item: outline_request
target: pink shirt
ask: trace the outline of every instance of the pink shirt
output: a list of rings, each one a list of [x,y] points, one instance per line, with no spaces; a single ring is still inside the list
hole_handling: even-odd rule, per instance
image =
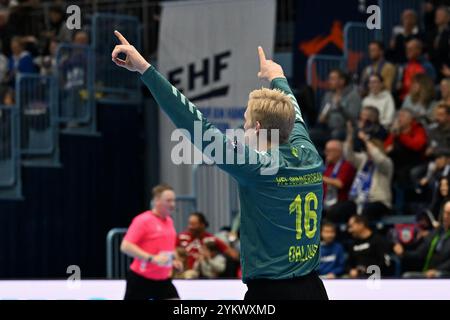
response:
[[[136,245],[141,249],[150,254],[156,255],[162,252],[173,255],[175,250],[176,236],[176,232],[173,225],[173,221],[171,217],[167,217],[163,219],[155,215],[150,210],[140,214],[134,218],[123,240],[128,241]],[[171,273],[172,267],[171,263],[166,266],[159,266],[153,263],[144,262],[135,258],[130,267],[132,271],[146,278],[154,280],[164,280],[169,278]]]

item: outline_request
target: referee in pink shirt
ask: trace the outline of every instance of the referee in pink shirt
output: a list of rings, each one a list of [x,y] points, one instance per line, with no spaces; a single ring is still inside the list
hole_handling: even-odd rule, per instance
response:
[[[173,264],[175,263],[174,257],[176,238],[176,233],[171,216],[175,209],[175,194],[172,188],[167,185],[159,185],[152,189],[153,202],[153,208],[140,214],[134,218],[121,244],[121,251],[126,254],[134,258],[128,274],[124,300],[174,299],[178,299],[179,295],[170,278]]]

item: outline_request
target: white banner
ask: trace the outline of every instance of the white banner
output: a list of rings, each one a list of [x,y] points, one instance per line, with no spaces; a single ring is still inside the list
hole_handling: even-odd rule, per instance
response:
[[[257,46],[262,46],[271,57],[274,40],[276,5],[274,0],[218,0],[216,1],[188,1],[163,3],[159,40],[158,69],[166,78],[200,108],[204,116],[214,123],[221,130],[243,124],[243,115],[250,91],[262,86],[257,76],[258,66]]]
[[[395,279],[380,280],[379,288],[373,288],[373,280],[336,279],[323,281],[330,300],[450,300],[450,280],[446,279],[418,280]],[[124,280],[81,280],[79,287],[71,288],[65,280],[37,280],[33,281],[0,281],[0,300],[123,300],[126,284]],[[173,282],[182,300],[242,300],[247,290],[246,285],[240,280],[174,280]]]
[[[261,88],[263,84],[257,77],[259,66],[257,47],[262,45],[268,57],[272,57],[274,41],[276,10],[276,0],[206,0],[198,1],[161,2],[162,8],[157,69],[175,86],[180,90],[199,107],[205,117],[222,130],[226,128],[236,128],[244,124],[243,117],[249,94],[254,89]],[[161,111],[160,116],[160,145],[161,181],[171,184],[179,195],[192,194],[192,165],[173,165],[171,158],[171,150],[178,143],[169,141],[175,127]],[[210,221],[210,231],[215,232],[222,226],[230,225],[230,196],[222,190],[228,190],[228,183],[222,175],[214,175],[214,184],[222,188],[204,190],[198,189],[198,209],[204,211]],[[178,231],[185,228],[186,218],[175,215],[174,220]]]

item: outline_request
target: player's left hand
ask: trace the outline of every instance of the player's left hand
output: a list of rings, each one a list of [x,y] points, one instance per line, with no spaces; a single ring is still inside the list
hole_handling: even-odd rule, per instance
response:
[[[281,66],[271,60],[267,60],[264,52],[263,48],[259,46],[258,48],[258,52],[260,65],[260,70],[258,73],[258,77],[262,79],[267,79],[268,81],[272,81],[273,79],[281,77],[281,78],[285,78],[283,70]]]

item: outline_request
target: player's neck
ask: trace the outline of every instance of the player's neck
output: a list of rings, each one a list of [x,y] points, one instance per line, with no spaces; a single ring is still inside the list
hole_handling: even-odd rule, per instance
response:
[[[260,143],[258,146],[257,150],[260,152],[266,152],[274,148],[277,148],[278,146],[278,144],[276,143],[271,143],[269,140],[268,142],[264,144],[265,143]]]

